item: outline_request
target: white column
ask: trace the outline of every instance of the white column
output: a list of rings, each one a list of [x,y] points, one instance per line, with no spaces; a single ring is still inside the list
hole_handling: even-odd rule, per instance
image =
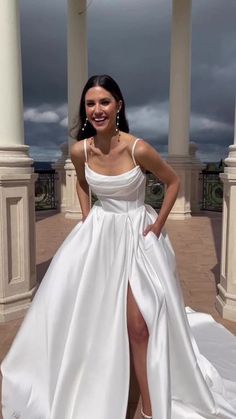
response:
[[[236,321],[236,271],[235,267],[236,255],[236,216],[235,218],[236,210],[236,103],[235,106],[235,121],[234,144],[229,147],[229,155],[225,160],[226,166],[224,172],[221,176],[224,186],[223,209],[222,232],[221,265],[220,282],[218,285],[219,293],[216,298],[216,308],[225,319]]]
[[[1,30],[0,43],[0,112],[1,116],[0,133],[0,206],[1,210],[0,225],[0,322],[22,316],[28,308],[35,290],[36,278],[35,256],[34,187],[35,176],[31,166],[32,160],[28,155],[28,146],[24,145],[23,116],[22,89],[20,39],[18,0],[0,0],[0,26]]]
[[[203,183],[201,178],[200,175],[205,166],[196,155],[196,153],[198,149],[197,145],[193,142],[189,142],[189,152],[191,160],[191,183],[190,194],[191,212],[193,213],[197,213],[201,210],[202,194],[203,190],[202,189]]]
[[[56,178],[56,199],[58,206],[59,210],[64,213],[66,210],[67,203],[66,198],[66,180],[65,163],[68,158],[68,142],[64,142],[60,147],[62,153],[61,157],[51,166],[56,170],[57,177]]]
[[[170,93],[169,137],[168,144],[169,155],[168,160],[181,178],[181,187],[179,195],[169,217],[177,219],[184,219],[190,217],[191,213],[190,204],[191,170],[191,160],[189,156],[189,129],[190,107],[190,89],[191,67],[191,14],[192,4],[191,0],[173,0],[172,22],[171,45]]]
[[[0,145],[7,145],[24,144],[22,112],[23,111],[22,100],[22,87],[21,64],[21,52],[20,47],[18,5],[18,0],[13,0],[9,1],[5,0],[1,0],[0,5],[0,25],[1,29],[0,44],[0,68],[1,76],[0,80],[1,88],[0,100],[1,120]]]
[[[86,10],[87,4],[86,0],[68,0],[68,97],[69,129],[74,126],[77,120],[81,93],[86,81],[88,77],[87,37],[87,15]],[[70,158],[68,158],[65,165],[66,175],[67,202],[66,211],[66,217],[71,218],[76,218],[80,219],[82,215],[78,199],[76,193],[76,175],[73,164],[71,162]],[[73,141],[71,137],[69,137],[69,148]]]
[[[236,98],[235,100],[235,112],[234,127],[234,144],[236,147]]]

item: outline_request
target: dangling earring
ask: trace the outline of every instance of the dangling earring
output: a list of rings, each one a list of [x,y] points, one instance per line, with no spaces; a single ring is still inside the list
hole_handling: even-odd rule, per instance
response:
[[[116,132],[120,131],[119,130],[119,112],[118,110],[116,117]]]
[[[88,119],[87,116],[84,124],[82,128],[82,132],[83,130],[84,132],[87,125]]]

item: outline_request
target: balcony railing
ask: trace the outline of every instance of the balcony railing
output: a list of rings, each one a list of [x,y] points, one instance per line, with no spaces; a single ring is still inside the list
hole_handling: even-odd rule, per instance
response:
[[[38,175],[37,180],[35,184],[35,210],[43,210],[56,209],[57,207],[55,188],[56,174],[54,169],[50,169],[48,170],[35,170]]]
[[[203,170],[200,176],[200,182],[202,182],[202,197],[198,197],[201,202],[201,210],[222,211],[223,195],[223,185],[219,177],[220,171],[211,171]],[[36,170],[38,177],[35,186],[35,206],[36,210],[44,210],[55,209],[57,208],[56,185],[57,176],[54,169],[50,169],[46,170]],[[165,188],[163,184],[151,173],[146,173],[147,179],[146,187],[145,202],[156,209],[160,209],[162,203],[164,198]],[[92,196],[92,202],[96,201],[96,197]]]
[[[222,211],[223,199],[223,184],[220,178],[220,171],[211,171],[203,170],[200,179],[202,182],[202,202],[201,209],[211,211]]]
[[[161,206],[163,201],[165,192],[165,188],[164,184],[157,179],[152,173],[147,173],[146,176],[147,179],[146,184],[145,202],[150,205],[154,208],[159,210]]]

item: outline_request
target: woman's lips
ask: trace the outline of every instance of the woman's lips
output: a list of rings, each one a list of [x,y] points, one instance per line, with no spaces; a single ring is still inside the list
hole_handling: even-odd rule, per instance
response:
[[[108,119],[106,117],[102,117],[100,118],[93,118],[93,122],[97,125],[101,125]]]

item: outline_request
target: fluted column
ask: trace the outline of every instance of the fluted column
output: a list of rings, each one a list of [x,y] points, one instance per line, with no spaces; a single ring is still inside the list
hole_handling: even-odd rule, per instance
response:
[[[0,225],[0,322],[19,317],[23,315],[27,309],[34,293],[36,281],[35,256],[34,186],[35,176],[31,167],[32,161],[28,154],[28,146],[24,145],[23,114],[21,60],[18,0],[0,0],[0,26],[1,30],[0,43],[0,112],[1,116],[0,133],[0,206],[1,210]]]
[[[190,89],[191,67],[191,13],[192,5],[191,0],[173,0],[172,21],[171,46],[170,92],[169,127],[168,151],[169,153],[168,160],[181,178],[181,186],[179,195],[169,217],[177,219],[184,219],[190,217],[191,213],[190,204],[191,170],[191,160],[189,156],[189,131],[190,109]]]
[[[234,144],[229,147],[229,155],[225,160],[226,166],[223,174],[220,175],[224,185],[223,208],[222,233],[221,261],[220,284],[218,284],[219,293],[216,298],[216,308],[225,319],[236,321],[236,271],[235,267],[236,255],[236,181],[236,102],[235,105],[235,119]]]
[[[68,95],[69,129],[74,126],[77,118],[81,93],[84,85],[87,80],[88,76],[87,40],[87,17],[86,8],[87,4],[86,0],[68,0]],[[66,206],[66,217],[71,218],[76,218],[80,219],[82,216],[80,205],[76,193],[76,172],[69,156],[65,163],[66,177],[67,205]],[[69,137],[69,149],[73,141],[71,137]]]

